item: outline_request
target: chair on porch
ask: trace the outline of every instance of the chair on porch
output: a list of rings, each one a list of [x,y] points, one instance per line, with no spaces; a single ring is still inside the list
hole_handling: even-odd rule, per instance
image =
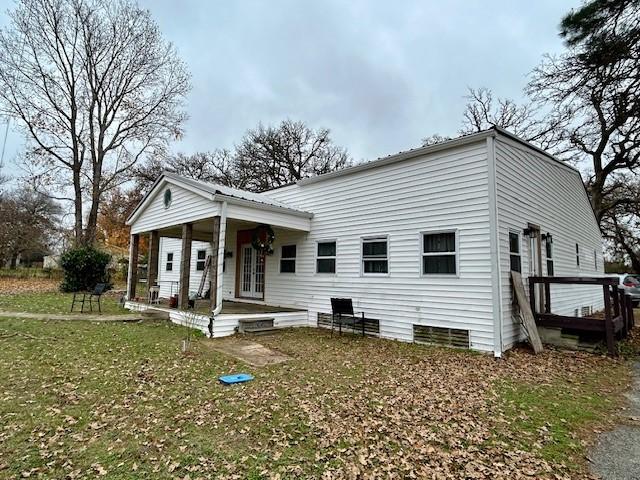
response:
[[[331,335],[333,335],[334,326],[337,319],[340,335],[342,332],[342,325],[345,324],[351,325],[355,332],[356,325],[360,324],[362,329],[362,336],[365,337],[365,316],[364,312],[354,312],[353,307],[352,299],[348,298],[331,298],[332,312]]]

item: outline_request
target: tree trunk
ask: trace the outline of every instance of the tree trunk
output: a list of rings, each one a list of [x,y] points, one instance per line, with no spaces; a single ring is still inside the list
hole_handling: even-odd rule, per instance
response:
[[[78,165],[73,171],[74,199],[75,221],[74,232],[75,242],[77,246],[83,243],[83,215],[82,192],[80,177],[80,168]]]

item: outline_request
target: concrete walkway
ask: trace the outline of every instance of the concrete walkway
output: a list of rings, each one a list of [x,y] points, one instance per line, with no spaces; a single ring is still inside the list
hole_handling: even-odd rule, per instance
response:
[[[88,321],[111,322],[133,322],[151,318],[156,318],[155,316],[145,315],[141,313],[127,314],[97,314],[93,313],[83,314],[55,314],[0,311],[0,318],[11,318],[28,319],[44,321]]]
[[[593,472],[606,480],[635,480],[640,479],[640,362],[635,362],[633,366],[634,381],[631,389],[626,395],[629,401],[629,408],[625,415],[625,423],[611,431],[601,434],[597,443],[590,456],[593,462],[592,467]]]

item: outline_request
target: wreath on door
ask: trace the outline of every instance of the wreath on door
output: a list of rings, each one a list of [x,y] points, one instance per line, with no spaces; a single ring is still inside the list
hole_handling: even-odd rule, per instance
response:
[[[252,239],[252,247],[259,252],[269,255],[274,254],[273,243],[275,239],[275,234],[273,228],[269,225],[265,224],[261,224],[256,227],[253,232]]]

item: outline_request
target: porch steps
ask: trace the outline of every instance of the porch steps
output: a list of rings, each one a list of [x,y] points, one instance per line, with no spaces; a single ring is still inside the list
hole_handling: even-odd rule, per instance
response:
[[[274,326],[274,317],[261,317],[259,318],[254,318],[240,319],[239,321],[238,332],[242,334],[254,334],[256,335],[267,334],[271,332],[279,330],[279,328]]]

